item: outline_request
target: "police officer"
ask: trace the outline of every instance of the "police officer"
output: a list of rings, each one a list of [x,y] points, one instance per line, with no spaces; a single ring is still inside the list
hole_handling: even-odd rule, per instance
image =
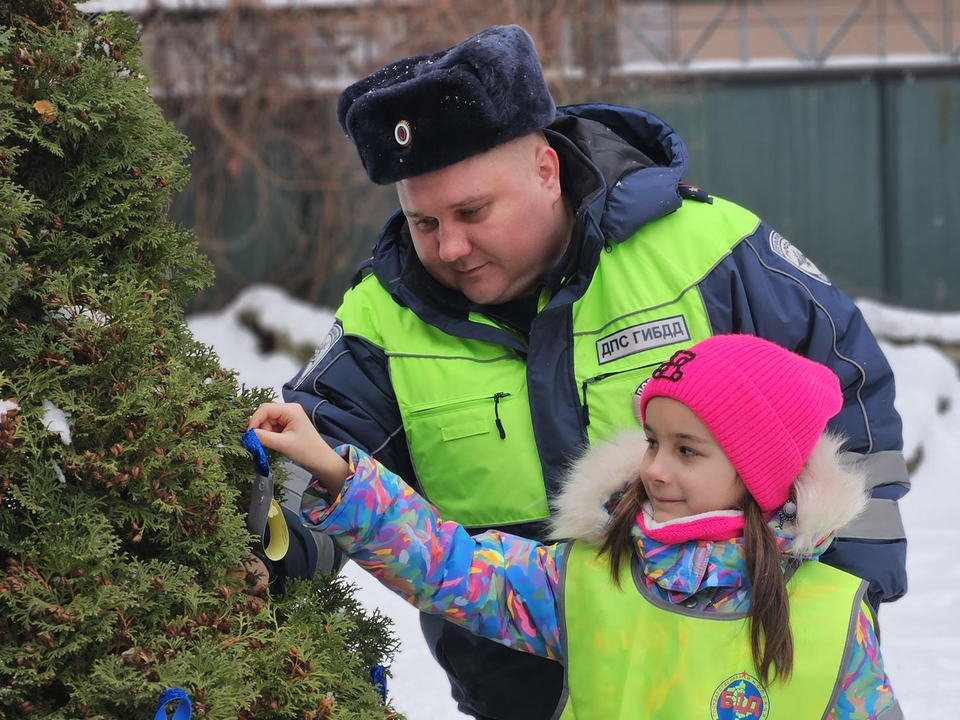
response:
[[[371,182],[396,185],[400,203],[354,287],[346,293],[330,334],[307,365],[284,387],[284,399],[300,403],[329,443],[359,445],[417,487],[442,513],[477,532],[496,527],[541,540],[562,470],[579,449],[637,422],[628,398],[663,360],[713,333],[746,333],[762,336],[829,366],[843,382],[844,407],[830,425],[846,435],[850,460],[866,465],[874,497],[864,516],[846,529],[823,560],[869,580],[871,603],[896,599],[905,591],[905,541],[896,502],[908,489],[891,369],[856,307],[820,270],[784,238],[746,209],[681,183],[688,157],[681,139],[661,120],[640,110],[601,104],[554,107],[531,38],[517,26],[492,27],[445,51],[398,60],[346,89],[338,100],[338,121],[356,148]],[[438,662],[447,670],[460,709],[479,718],[549,718],[561,697],[563,678],[559,664],[506,649],[431,616],[422,616],[423,630]]]

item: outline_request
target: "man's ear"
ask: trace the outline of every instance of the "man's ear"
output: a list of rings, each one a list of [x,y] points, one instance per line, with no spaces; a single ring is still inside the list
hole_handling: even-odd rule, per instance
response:
[[[536,147],[536,154],[537,172],[543,188],[555,193],[558,198],[561,194],[560,171],[560,164],[558,154],[551,146],[545,144]]]

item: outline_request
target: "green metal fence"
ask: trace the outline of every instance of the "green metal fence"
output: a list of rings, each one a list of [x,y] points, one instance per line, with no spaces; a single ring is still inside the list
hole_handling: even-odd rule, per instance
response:
[[[752,209],[797,245],[845,291],[922,309],[960,310],[960,68],[953,74],[913,76],[901,70],[852,76],[786,77],[758,80],[756,75],[707,84],[694,81],[626,83],[620,96],[603,99],[652,110],[677,130],[689,148],[692,163],[686,180]],[[378,228],[397,201],[391,189],[368,184],[345,138],[336,164],[344,170],[329,177],[324,193],[298,181],[308,160],[296,147],[264,141],[257,149],[259,172],[249,163],[231,176],[228,162],[211,149],[219,145],[194,121],[183,126],[198,148],[194,180],[173,208],[174,216],[199,230],[202,244],[218,266],[217,288],[200,298],[200,305],[220,305],[250,282],[274,282],[311,301],[336,305],[352,274],[350,270],[370,250]],[[201,212],[216,218],[213,224],[196,223]]]
[[[692,156],[688,180],[753,209],[798,246],[852,296],[865,295],[913,307],[940,310],[960,310],[960,74],[917,77],[901,74],[876,74],[858,78],[747,82],[723,85],[634,86],[620,100],[658,114],[683,137]]]

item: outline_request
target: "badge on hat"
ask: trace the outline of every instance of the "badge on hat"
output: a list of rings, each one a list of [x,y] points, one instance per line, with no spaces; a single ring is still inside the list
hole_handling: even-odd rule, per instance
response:
[[[696,358],[695,354],[688,350],[681,350],[673,354],[669,360],[661,364],[652,374],[652,378],[669,380],[673,382],[677,382],[683,378],[682,366]]]
[[[406,120],[400,120],[396,125],[394,131],[394,136],[396,141],[400,146],[405,147],[409,145],[412,139],[411,124]]]

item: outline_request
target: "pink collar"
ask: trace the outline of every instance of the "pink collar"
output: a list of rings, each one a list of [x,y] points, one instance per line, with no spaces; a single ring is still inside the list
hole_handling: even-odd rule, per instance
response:
[[[697,540],[704,540],[718,542],[732,539],[742,534],[744,522],[742,510],[728,510],[714,511],[667,521],[659,523],[653,519],[652,507],[646,502],[637,516],[636,521],[645,535],[663,544],[674,544]]]

